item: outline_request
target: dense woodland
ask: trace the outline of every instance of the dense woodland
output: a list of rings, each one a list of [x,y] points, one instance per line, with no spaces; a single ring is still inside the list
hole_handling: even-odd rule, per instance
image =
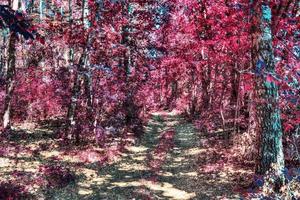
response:
[[[1,107],[0,184],[0,199],[255,199],[300,199],[300,2],[295,0],[71,0],[1,0],[0,5],[0,102]],[[185,162],[179,160],[172,179],[183,178],[178,183],[168,182],[167,167],[173,166],[177,157],[176,150],[197,169],[190,180],[181,176]],[[130,158],[134,160],[140,156],[147,167],[132,183],[116,173],[135,174],[137,170],[124,172],[122,167]],[[83,186],[82,178],[89,172],[93,171],[103,182],[96,182],[92,176],[83,180],[91,181]],[[226,181],[217,181],[224,171]],[[197,151],[187,155],[182,153],[193,149]],[[142,147],[146,149],[137,154],[137,149]],[[232,173],[230,177],[228,170],[230,165]],[[191,125],[192,131],[186,131]]]

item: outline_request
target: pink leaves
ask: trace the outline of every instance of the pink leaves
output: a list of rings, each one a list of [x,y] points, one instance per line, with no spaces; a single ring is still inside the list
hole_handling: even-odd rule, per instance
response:
[[[38,41],[43,45],[45,45],[45,38],[39,35],[37,35],[36,38],[37,42]]]
[[[252,84],[246,83],[244,85],[244,91],[247,92],[251,91],[253,88]]]
[[[266,77],[266,81],[270,83],[274,81],[274,79],[272,75],[268,74]]]
[[[288,122],[284,123],[283,124],[284,132],[288,132],[294,129],[294,126]]]

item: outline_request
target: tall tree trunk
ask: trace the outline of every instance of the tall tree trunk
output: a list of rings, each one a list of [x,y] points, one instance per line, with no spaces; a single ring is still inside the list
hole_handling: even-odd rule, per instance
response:
[[[210,77],[211,79],[211,69],[207,66],[205,66],[209,69],[202,69],[201,74],[201,85],[202,89],[201,100],[201,112],[203,112],[210,108],[210,97],[209,90],[211,82]]]
[[[128,24],[122,27],[122,39],[121,43],[127,48],[122,59],[123,63],[125,80],[125,99],[123,103],[123,108],[125,111],[125,119],[126,125],[130,127],[132,131],[136,136],[140,136],[143,132],[143,128],[141,119],[139,118],[139,114],[140,108],[136,105],[135,100],[135,96],[137,92],[138,86],[134,80],[130,76],[135,67],[135,63],[133,57],[133,50],[134,46],[133,41],[134,39],[131,34],[130,30],[132,27],[134,18],[132,5],[129,3],[123,3],[123,15],[128,17]]]
[[[197,113],[196,114],[197,110],[197,104],[196,106],[197,101],[196,86],[197,88],[196,83],[196,67],[193,65],[192,64],[190,71],[190,78],[191,78],[189,87],[191,95],[189,110],[189,114],[190,114],[192,118],[195,118]]]
[[[0,81],[5,75],[6,68],[5,63],[5,48],[1,48],[0,51]],[[6,47],[7,39],[7,35],[6,30],[1,30],[1,38],[2,36],[1,41],[2,39],[1,43],[2,47]]]
[[[76,122],[76,111],[78,100],[80,94],[81,88],[82,83],[83,85],[84,80],[84,76],[82,76],[83,70],[85,68],[87,52],[87,47],[84,47],[84,51],[81,56],[78,64],[76,69],[75,76],[74,84],[72,90],[71,102],[69,107],[68,110],[67,116],[68,120],[67,129],[67,138],[72,140],[75,132],[75,138],[78,143],[79,139],[79,134],[76,130],[77,123]]]
[[[241,76],[237,73],[236,69],[237,71],[237,61],[236,61],[230,72],[231,88],[232,88],[231,93],[230,100],[230,104],[232,105],[236,104],[237,98],[238,98],[239,88],[239,81],[240,77],[238,76]]]
[[[73,134],[74,128],[76,124],[75,115],[78,99],[80,92],[80,76],[77,74],[80,72],[74,72],[76,73],[75,76],[74,84],[72,90],[71,102],[68,109],[67,117],[68,121],[67,128],[67,135],[66,135],[69,140],[70,140],[73,138]]]
[[[45,13],[45,4],[46,4],[45,0],[40,0],[39,7],[40,19],[41,21],[44,17]]]
[[[9,38],[8,51],[7,59],[8,57],[7,64],[6,84],[6,94],[4,102],[3,122],[3,128],[6,129],[10,129],[11,123],[11,110],[12,98],[15,85],[15,79],[14,81],[15,74],[15,70],[16,58],[15,54],[16,50],[16,34],[13,32],[11,32]]]
[[[256,90],[259,100],[257,109],[261,132],[261,145],[259,155],[259,163],[257,167],[257,173],[264,174],[271,169],[274,163],[276,166],[276,173],[278,178],[282,179],[282,171],[284,167],[284,159],[282,141],[282,131],[280,114],[279,103],[278,87],[274,81],[267,80],[266,76],[272,76],[275,72],[274,54],[272,44],[271,21],[271,10],[269,5],[269,1],[265,1],[265,3],[261,3],[260,8],[261,17],[257,37],[257,41],[255,47],[255,70],[257,75],[256,80]]]
[[[93,94],[92,81],[92,77],[91,73],[88,68],[85,72],[84,77],[84,83],[85,93],[87,105],[87,112],[89,121],[93,120],[92,119],[93,111],[93,101],[92,103],[93,98]]]
[[[74,135],[77,143],[79,142],[79,134],[76,118],[76,111],[78,100],[82,86],[84,87],[87,100],[87,110],[90,126],[93,123],[91,118],[92,112],[92,83],[91,76],[87,68],[88,52],[88,48],[90,41],[90,36],[88,35],[86,39],[86,42],[78,64],[76,70],[74,84],[72,90],[71,103],[68,109],[67,118],[68,118],[67,131],[67,138],[70,139],[74,138]],[[82,25],[85,27],[90,25],[90,24],[87,18],[88,6],[86,0],[82,0]],[[69,18],[70,27],[71,26],[72,20],[72,13],[70,13]],[[71,12],[72,8],[71,4],[73,2],[69,0],[69,11]],[[72,49],[69,51],[72,52]]]
[[[7,54],[6,73],[6,93],[4,102],[3,121],[3,126],[4,130],[10,129],[11,127],[11,107],[13,94],[15,86],[15,79],[14,81],[16,70],[16,48],[17,36],[15,32],[11,31],[9,37]],[[8,5],[13,7],[18,10],[25,11],[25,8],[21,2],[22,1],[16,0],[11,0],[13,1],[8,1]]]

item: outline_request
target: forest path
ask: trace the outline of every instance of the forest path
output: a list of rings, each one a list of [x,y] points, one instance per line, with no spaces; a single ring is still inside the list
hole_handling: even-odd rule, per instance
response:
[[[105,149],[92,150],[74,149],[70,151],[68,147],[60,146],[58,140],[54,138],[53,131],[46,129],[22,129],[14,131],[6,141],[2,141],[2,148],[0,148],[0,182],[10,180],[21,185],[25,185],[29,192],[41,199],[78,200],[144,200],[159,199],[182,200],[193,199],[197,200],[216,199],[241,199],[232,193],[234,185],[238,183],[236,173],[240,171],[235,169],[228,170],[224,163],[223,147],[218,145],[222,140],[215,138],[211,140],[197,131],[192,123],[189,123],[176,112],[153,113],[151,119],[145,128],[145,132],[140,140],[133,145],[126,146],[125,150],[118,157],[120,141]],[[55,174],[41,171],[41,166],[53,166],[63,169],[69,169],[76,177],[65,181],[60,171],[53,167]],[[7,188],[0,184],[0,192],[8,190],[13,193],[20,190],[16,186]]]
[[[111,165],[101,168],[98,172],[99,180],[102,184],[87,185],[87,195],[83,195],[81,199],[118,199],[122,200],[135,199],[172,199],[176,200],[195,199],[222,199],[224,196],[227,199],[239,199],[238,196],[233,196],[230,180],[226,180],[226,173],[219,171],[214,171],[207,173],[199,168],[199,158],[201,154],[207,153],[207,149],[202,147],[199,143],[199,135],[192,124],[187,122],[175,113],[153,113],[153,116],[146,128],[146,132],[139,142],[139,143],[133,146],[129,147],[120,160]],[[214,158],[204,158],[207,160],[214,160]],[[85,189],[81,187],[81,193]],[[168,135],[163,135],[166,133],[171,133]],[[211,155],[203,154],[208,157]],[[171,135],[174,130],[175,134]]]

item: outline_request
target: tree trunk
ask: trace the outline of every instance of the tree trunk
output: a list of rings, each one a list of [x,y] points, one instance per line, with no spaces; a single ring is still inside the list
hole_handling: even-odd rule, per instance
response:
[[[93,101],[92,103],[93,97],[93,92],[92,81],[92,77],[91,72],[87,71],[89,70],[87,69],[84,75],[84,84],[86,100],[87,104],[87,108],[88,120],[92,121],[93,109]]]
[[[196,86],[197,88],[196,83],[196,69],[194,65],[192,67],[191,65],[190,74],[190,79],[191,77],[190,83],[189,90],[190,88],[191,97],[189,109],[189,113],[193,119],[194,118],[195,118],[198,111],[197,108],[197,101]]]
[[[231,86],[232,90],[231,89],[230,104],[232,105],[236,104],[238,96],[239,90],[239,84],[240,76],[237,72],[236,70],[237,68],[237,62],[235,62],[234,67],[233,65],[230,73]]]
[[[75,116],[76,106],[77,108],[77,103],[80,91],[80,76],[77,74],[80,72],[76,72],[75,77],[74,84],[72,90],[71,102],[69,108],[68,107],[67,120],[68,118],[67,137],[68,139],[72,139],[72,136],[74,128],[76,124]]]
[[[46,2],[44,0],[40,0],[39,9],[40,16],[40,20],[42,20],[44,18],[45,12],[45,6]]]
[[[76,123],[76,112],[77,104],[80,93],[82,82],[84,81],[84,77],[79,73],[82,73],[84,71],[81,69],[85,68],[86,52],[86,47],[85,49],[81,56],[78,64],[76,69],[75,76],[74,84],[72,90],[71,102],[69,107],[68,110],[67,116],[68,120],[67,129],[67,137],[68,139],[72,139],[74,135],[73,135],[77,124]],[[75,137],[77,141],[78,139],[79,141],[79,135],[76,135],[79,133],[76,133]]]
[[[202,69],[201,74],[201,85],[202,89],[201,100],[201,112],[203,112],[210,108],[210,98],[209,89],[211,82],[210,77],[211,79],[211,71],[207,65],[208,69]]]
[[[7,59],[8,57],[7,64],[6,84],[6,94],[4,102],[3,122],[3,128],[6,129],[10,129],[11,123],[11,110],[12,98],[15,85],[15,79],[14,81],[15,74],[15,70],[16,58],[15,54],[16,50],[16,34],[13,32],[10,33],[8,48],[8,52]]]
[[[266,3],[262,3],[260,8],[261,16],[259,27],[259,32],[257,35],[257,41],[255,47],[256,54],[255,55],[255,69],[257,77],[256,78],[256,88],[257,96],[259,99],[257,110],[258,110],[259,127],[261,131],[261,145],[259,155],[259,163],[257,167],[257,172],[260,174],[264,174],[271,169],[275,170],[278,178],[282,179],[282,171],[284,167],[284,159],[282,141],[282,133],[279,103],[278,87],[274,81],[267,80],[266,76],[271,76],[275,71],[274,54],[272,44],[271,21],[271,10],[269,6],[269,1]],[[275,163],[276,169],[273,166]]]
[[[0,51],[0,81],[5,75],[6,68],[5,65],[5,51],[4,49],[6,48],[1,48]],[[1,38],[2,36],[1,41],[2,39],[1,43],[2,47],[6,47],[7,43],[7,35],[5,30],[1,30]]]
[[[71,103],[68,109],[67,118],[68,118],[67,131],[67,135],[66,135],[68,139],[73,139],[75,135],[76,144],[79,142],[79,127],[76,120],[76,111],[78,100],[82,86],[83,86],[85,90],[85,94],[87,97],[87,109],[89,121],[92,126],[92,116],[91,118],[92,112],[92,84],[91,75],[89,74],[86,66],[88,57],[87,53],[88,49],[87,49],[90,42],[89,34],[86,39],[86,42],[82,53],[78,63],[76,69],[74,84],[72,90]],[[82,26],[89,26],[89,24],[84,24],[88,22],[86,14],[88,7],[86,0],[82,0]],[[72,2],[73,1],[69,0],[69,23],[71,28],[72,22]],[[72,53],[74,49],[70,48],[70,57],[72,58]],[[70,63],[72,63],[72,59],[71,59]]]

